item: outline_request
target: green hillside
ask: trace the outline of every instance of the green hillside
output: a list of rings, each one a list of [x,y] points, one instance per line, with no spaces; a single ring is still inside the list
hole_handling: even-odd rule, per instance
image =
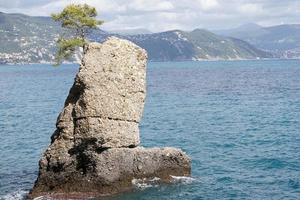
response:
[[[113,35],[119,37],[130,40],[139,45],[147,50],[150,60],[155,61],[171,61],[194,60],[201,60],[206,59],[210,60],[229,59],[251,59],[271,57],[271,55],[255,48],[247,43],[243,41],[231,38],[219,36],[205,30],[197,29],[191,32],[186,32],[178,30],[150,34],[122,35],[109,33],[99,30],[93,31],[89,36],[90,41],[102,41],[106,38]],[[1,43],[0,54],[0,63],[46,63],[53,62],[56,48],[56,41],[63,30],[60,25],[52,21],[50,17],[33,17],[20,14],[10,14],[0,13],[0,39]]]
[[[62,31],[60,27],[56,24],[48,17],[30,17],[25,15],[19,14],[8,14],[0,13],[0,40],[1,44],[0,55],[0,62],[4,63],[7,62],[27,63],[46,62],[53,59],[56,44],[55,42],[58,37],[60,32]]]
[[[247,43],[241,40],[219,36],[212,33],[206,30],[197,29],[191,32],[186,32],[178,30],[163,32],[161,33],[132,36],[127,36],[126,38],[136,43],[147,50],[151,60],[160,61],[193,60],[224,60],[247,59],[267,58],[272,57],[272,54],[259,50]]]

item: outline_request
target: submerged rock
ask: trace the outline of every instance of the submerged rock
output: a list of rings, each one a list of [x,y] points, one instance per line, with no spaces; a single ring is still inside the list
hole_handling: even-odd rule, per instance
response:
[[[50,145],[43,155],[39,163],[39,174],[34,186],[29,195],[28,200],[42,195],[49,195],[55,198],[68,198],[74,195],[83,199],[92,196],[108,195],[132,189],[132,180],[136,178],[151,178],[158,177],[165,182],[170,181],[170,175],[177,176],[190,176],[190,160],[186,154],[179,149],[171,148],[152,148],[148,149],[139,147],[139,130],[138,126],[143,112],[146,90],[146,68],[147,56],[145,50],[128,41],[112,37],[102,44],[96,43],[89,44],[74,83],[66,100],[64,108],[58,117],[55,131]]]

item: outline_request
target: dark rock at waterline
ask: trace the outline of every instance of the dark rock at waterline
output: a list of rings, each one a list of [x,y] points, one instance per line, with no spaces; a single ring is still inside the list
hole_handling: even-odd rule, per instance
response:
[[[170,176],[190,176],[190,160],[186,154],[179,149],[171,148],[152,148],[148,149],[139,147],[139,130],[138,126],[142,115],[146,93],[146,68],[147,56],[145,50],[128,41],[112,37],[102,44],[96,43],[89,44],[74,83],[66,100],[64,108],[58,117],[55,131],[50,145],[43,155],[39,163],[39,174],[34,186],[27,198],[32,199],[39,196],[48,196],[59,199],[69,198],[73,195],[83,199],[89,197],[109,195],[132,189],[132,180],[138,178],[151,178],[158,177],[164,182],[170,181]]]

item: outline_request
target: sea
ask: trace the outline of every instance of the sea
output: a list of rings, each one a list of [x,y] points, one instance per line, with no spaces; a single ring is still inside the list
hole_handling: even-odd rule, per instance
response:
[[[147,147],[161,147],[170,146],[183,149],[192,159],[192,177],[173,177],[173,184],[141,184],[136,180],[135,191],[108,198],[112,200],[200,200],[237,199],[261,200],[268,199],[300,199],[300,60],[256,60],[254,61],[214,61],[168,62],[149,62],[147,68],[147,97],[142,121],[140,125],[141,145]],[[50,65],[32,64],[34,65],[0,65],[0,200],[22,200],[33,185],[38,173],[38,161],[50,141],[50,137],[54,131],[56,119],[63,106],[66,97],[79,67],[78,65],[63,65],[57,68]]]

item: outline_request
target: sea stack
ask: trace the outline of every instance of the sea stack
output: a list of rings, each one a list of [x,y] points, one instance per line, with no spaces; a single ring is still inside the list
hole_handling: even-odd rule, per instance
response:
[[[91,197],[105,196],[133,189],[132,180],[137,179],[151,179],[156,177],[165,182],[171,181],[171,176],[189,176],[191,169],[189,157],[181,150],[173,148],[147,148],[139,147],[140,142],[139,133],[139,123],[142,116],[146,94],[146,72],[147,56],[146,51],[131,42],[114,37],[110,37],[103,43],[90,43],[87,47],[79,71],[76,76],[74,83],[65,102],[64,108],[58,117],[56,125],[57,128],[51,138],[51,143],[43,155],[39,163],[39,174],[34,186],[28,195],[28,199],[42,196],[57,199],[67,199],[73,196],[84,199]]]

